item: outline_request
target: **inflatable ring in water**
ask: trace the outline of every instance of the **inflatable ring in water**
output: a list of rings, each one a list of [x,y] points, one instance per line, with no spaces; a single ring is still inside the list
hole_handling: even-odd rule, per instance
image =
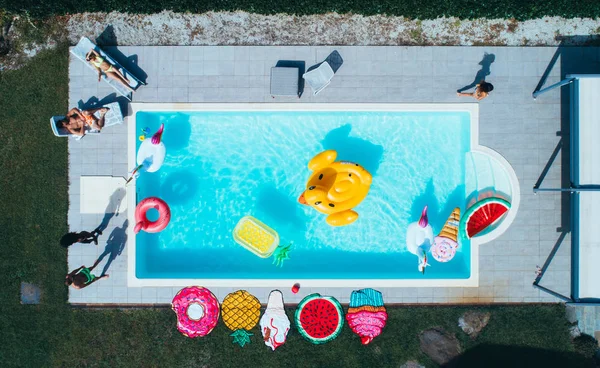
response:
[[[358,213],[352,210],[365,199],[371,185],[372,177],[370,173],[358,164],[344,161],[334,162],[338,153],[334,150],[327,150],[316,155],[308,164],[308,168],[313,171],[307,182],[306,189],[298,200],[300,203],[308,205],[320,212],[328,215],[326,222],[333,226],[343,226],[354,222],[358,217]]]
[[[177,329],[184,335],[191,338],[206,336],[212,331],[217,324],[220,312],[219,302],[213,293],[208,289],[196,286],[184,288],[177,293],[172,301],[172,310],[177,314]]]
[[[141,201],[137,206],[135,212],[135,223],[134,231],[136,234],[141,230],[151,233],[161,232],[169,224],[171,216],[170,209],[166,202],[159,198],[155,197],[148,197]],[[159,213],[159,218],[155,221],[148,220],[147,215],[147,211],[151,209],[156,209]]]

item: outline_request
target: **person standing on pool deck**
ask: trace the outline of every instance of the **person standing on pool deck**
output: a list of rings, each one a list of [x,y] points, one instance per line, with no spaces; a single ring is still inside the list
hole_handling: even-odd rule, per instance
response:
[[[93,242],[98,246],[98,235],[102,235],[102,232],[97,229],[92,232],[82,231],[78,233],[72,232],[66,234],[61,238],[60,242],[63,247],[67,248],[72,245],[76,243],[88,244]]]
[[[494,88],[492,84],[487,82],[483,80],[478,84],[477,83],[476,88],[474,93],[470,93],[458,92],[457,90],[457,96],[468,96],[473,97],[478,100],[481,100],[488,96],[491,91],[493,91]]]
[[[71,286],[76,289],[80,289],[84,288],[97,281],[103,278],[107,278],[110,276],[107,274],[99,277],[91,273],[91,272],[95,267],[98,263],[97,261],[92,267],[88,268],[83,265],[66,276],[65,281],[66,286]]]

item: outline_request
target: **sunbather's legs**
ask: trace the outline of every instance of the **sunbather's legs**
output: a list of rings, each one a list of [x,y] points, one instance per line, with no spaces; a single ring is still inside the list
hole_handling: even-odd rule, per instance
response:
[[[93,115],[94,114],[97,112],[100,112],[101,115],[106,114],[107,111],[108,113],[109,108],[103,107],[99,108],[91,109],[84,110],[88,113]]]
[[[133,90],[129,84],[129,82],[126,78],[125,79],[119,71],[118,75],[117,72],[111,71],[110,72],[106,72],[106,76],[113,79],[118,81],[124,85],[129,91],[133,92]]]
[[[90,114],[94,119],[92,126],[93,129],[100,130],[104,127],[105,117],[106,113],[111,109],[104,107],[100,108],[87,110],[85,112],[86,114]],[[99,117],[94,116],[95,112],[99,112]]]
[[[113,66],[112,71],[113,72],[119,76],[121,78],[128,84],[130,83],[129,81],[123,74],[120,70]]]
[[[100,113],[100,117],[95,121],[96,128],[97,130],[101,130],[104,127],[105,123],[105,116],[106,114],[109,110],[109,108],[103,108],[99,109]]]
[[[95,129],[100,130],[104,127],[105,121],[105,117],[103,114],[96,122],[95,120],[94,127]]]

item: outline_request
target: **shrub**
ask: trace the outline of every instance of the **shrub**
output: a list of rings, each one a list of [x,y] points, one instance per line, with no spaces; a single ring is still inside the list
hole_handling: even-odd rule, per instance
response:
[[[598,342],[595,338],[587,334],[583,334],[573,340],[574,347],[577,352],[587,358],[594,358],[598,349]]]
[[[199,13],[210,11],[227,11],[244,10],[249,12],[265,14],[285,13],[302,15],[307,14],[316,14],[329,12],[361,14],[365,15],[382,14],[402,16],[415,19],[430,19],[442,16],[453,16],[465,19],[480,18],[512,18],[523,20],[546,16],[581,17],[600,17],[600,1],[596,0],[487,0],[483,1],[469,0],[381,0],[377,1],[351,0],[330,0],[326,1],[312,0],[203,0],[138,0],[134,1],[120,0],[54,0],[50,1],[28,0],[0,0],[0,7],[18,13],[26,11],[33,16],[37,17],[81,12],[116,11],[135,13],[153,13],[165,10]]]

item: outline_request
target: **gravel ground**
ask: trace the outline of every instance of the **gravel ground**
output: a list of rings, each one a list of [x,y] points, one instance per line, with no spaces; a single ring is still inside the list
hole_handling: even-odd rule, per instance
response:
[[[74,44],[81,36],[96,37],[110,24],[115,32],[107,39],[122,45],[475,45],[538,46],[559,45],[561,36],[571,36],[582,35],[586,37],[570,38],[569,43],[578,45],[600,42],[600,19],[567,19],[559,17],[550,17],[522,22],[513,20],[493,19],[460,20],[456,18],[440,18],[433,20],[410,20],[400,17],[327,14],[310,16],[276,15],[267,16],[242,12],[211,12],[203,14],[184,14],[165,11],[154,15],[137,15],[118,13],[87,13],[72,15],[68,22],[69,40]]]
[[[109,45],[312,45],[437,45],[468,46],[474,45],[533,46],[576,45],[600,45],[600,19],[567,19],[559,17],[549,17],[521,22],[511,19],[487,19],[461,20],[457,18],[440,18],[432,20],[410,20],[402,17],[368,16],[329,13],[321,15],[299,16],[281,14],[268,16],[243,12],[210,12],[202,14],[187,14],[165,11],[157,14],[139,15],[114,12],[110,13],[82,13],[45,20],[44,24],[53,23],[46,41],[24,41],[18,31],[24,27],[14,27],[9,34],[14,44],[19,44],[8,55],[0,58],[0,71],[19,68],[41,50],[54,47],[66,38],[75,45],[81,36],[86,36],[94,40],[102,34],[102,44]],[[28,23],[22,19],[19,23],[27,27]]]

